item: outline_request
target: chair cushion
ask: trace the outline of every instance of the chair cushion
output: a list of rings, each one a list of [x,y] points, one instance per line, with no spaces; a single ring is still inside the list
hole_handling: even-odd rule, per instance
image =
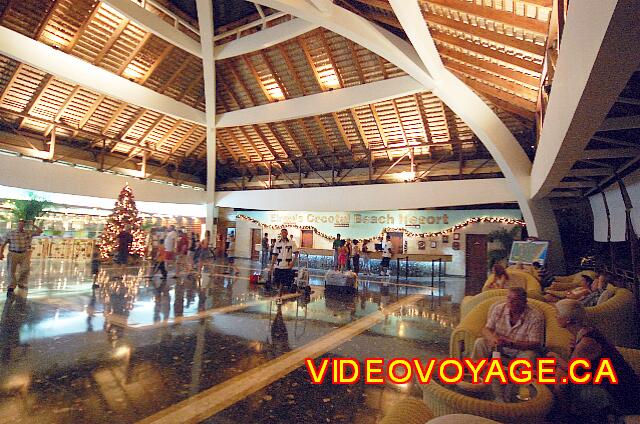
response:
[[[499,422],[490,419],[473,415],[467,414],[450,414],[435,418],[429,421],[428,420],[428,424],[495,424]]]
[[[605,302],[613,297],[615,293],[615,290],[611,290],[607,289],[601,294],[596,304],[597,305],[599,305]]]

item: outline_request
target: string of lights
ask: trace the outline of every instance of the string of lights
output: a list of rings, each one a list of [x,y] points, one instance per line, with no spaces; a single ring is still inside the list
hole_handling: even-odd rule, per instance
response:
[[[448,228],[434,232],[414,233],[402,227],[386,227],[377,235],[372,237],[380,237],[389,232],[402,232],[408,236],[421,238],[430,237],[434,237],[454,232],[474,223],[495,223],[509,225],[526,226],[524,220],[515,219],[503,217],[473,217]],[[239,214],[235,218],[247,221],[264,229],[278,230],[284,228],[296,228],[302,230],[312,230],[315,234],[328,240],[333,240],[335,236],[321,232],[313,226],[293,224],[279,224],[277,225],[265,224],[255,219],[245,215]]]

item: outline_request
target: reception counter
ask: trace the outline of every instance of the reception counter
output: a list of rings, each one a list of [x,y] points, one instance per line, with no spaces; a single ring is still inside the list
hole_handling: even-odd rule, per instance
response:
[[[406,275],[412,277],[427,277],[433,274],[446,274],[446,264],[452,261],[452,255],[438,254],[394,254],[391,259],[390,268],[391,275],[396,275],[398,272],[397,267],[400,266],[399,275]],[[302,266],[317,269],[331,269],[333,266],[333,259],[334,251],[330,249],[299,248],[301,256],[300,261]],[[371,271],[373,274],[379,273],[382,256],[382,252],[369,252]],[[364,264],[361,256],[360,265],[362,269]]]
[[[399,259],[404,260],[408,257],[408,261],[419,262],[428,262],[440,260],[444,262],[452,262],[452,255],[436,254],[394,254],[392,257],[392,261],[399,258]],[[324,249],[300,248],[299,250],[301,254],[306,254],[310,256],[326,256],[333,257],[334,253],[333,249]],[[382,252],[369,252],[369,259],[381,260],[382,256]]]

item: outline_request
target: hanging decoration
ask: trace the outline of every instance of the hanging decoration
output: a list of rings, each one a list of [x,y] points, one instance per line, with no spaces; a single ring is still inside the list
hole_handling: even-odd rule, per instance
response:
[[[142,229],[142,220],[138,215],[138,211],[136,206],[132,189],[126,184],[121,191],[115,204],[114,210],[107,220],[100,238],[99,245],[101,258],[108,259],[118,246],[118,235],[124,230],[126,225],[129,225],[133,240],[129,250],[130,254],[144,259],[147,250],[146,241],[147,237],[145,233]]]
[[[383,237],[385,233],[394,232],[401,232],[410,237],[433,237],[451,233],[472,224],[479,223],[495,223],[507,225],[527,226],[523,220],[501,217],[474,217],[448,228],[434,232],[415,233],[410,231],[403,227],[394,228],[392,227],[386,227],[376,236],[370,238],[379,237]],[[315,234],[328,240],[332,240],[336,237],[332,235],[324,233],[311,226],[303,226],[295,224],[281,224],[277,225],[265,224],[255,219],[245,215],[239,214],[235,218],[247,221],[266,229],[276,230],[284,228],[296,228],[302,230],[312,230]]]

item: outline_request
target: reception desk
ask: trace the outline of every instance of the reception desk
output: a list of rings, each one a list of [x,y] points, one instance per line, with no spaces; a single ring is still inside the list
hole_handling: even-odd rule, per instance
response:
[[[390,270],[392,274],[396,275],[398,264],[400,267],[399,274],[414,277],[426,277],[432,275],[432,272],[446,274],[446,263],[452,262],[452,255],[438,254],[406,254],[394,254],[391,259]],[[333,259],[334,251],[331,249],[300,248],[301,260],[301,264],[310,268],[321,269],[331,269],[333,266]],[[370,263],[372,273],[379,273],[379,268],[382,257],[382,252],[369,252]],[[360,262],[361,268],[363,265],[362,256]]]
[[[452,262],[452,255],[438,254],[393,254],[392,260],[398,259],[405,260],[407,257],[409,261],[420,262],[428,262],[441,260],[443,262]],[[300,248],[299,250],[301,254],[305,254],[311,256],[326,256],[333,257],[334,253],[333,249],[324,249]],[[370,259],[382,260],[382,252],[369,252],[368,254]]]

